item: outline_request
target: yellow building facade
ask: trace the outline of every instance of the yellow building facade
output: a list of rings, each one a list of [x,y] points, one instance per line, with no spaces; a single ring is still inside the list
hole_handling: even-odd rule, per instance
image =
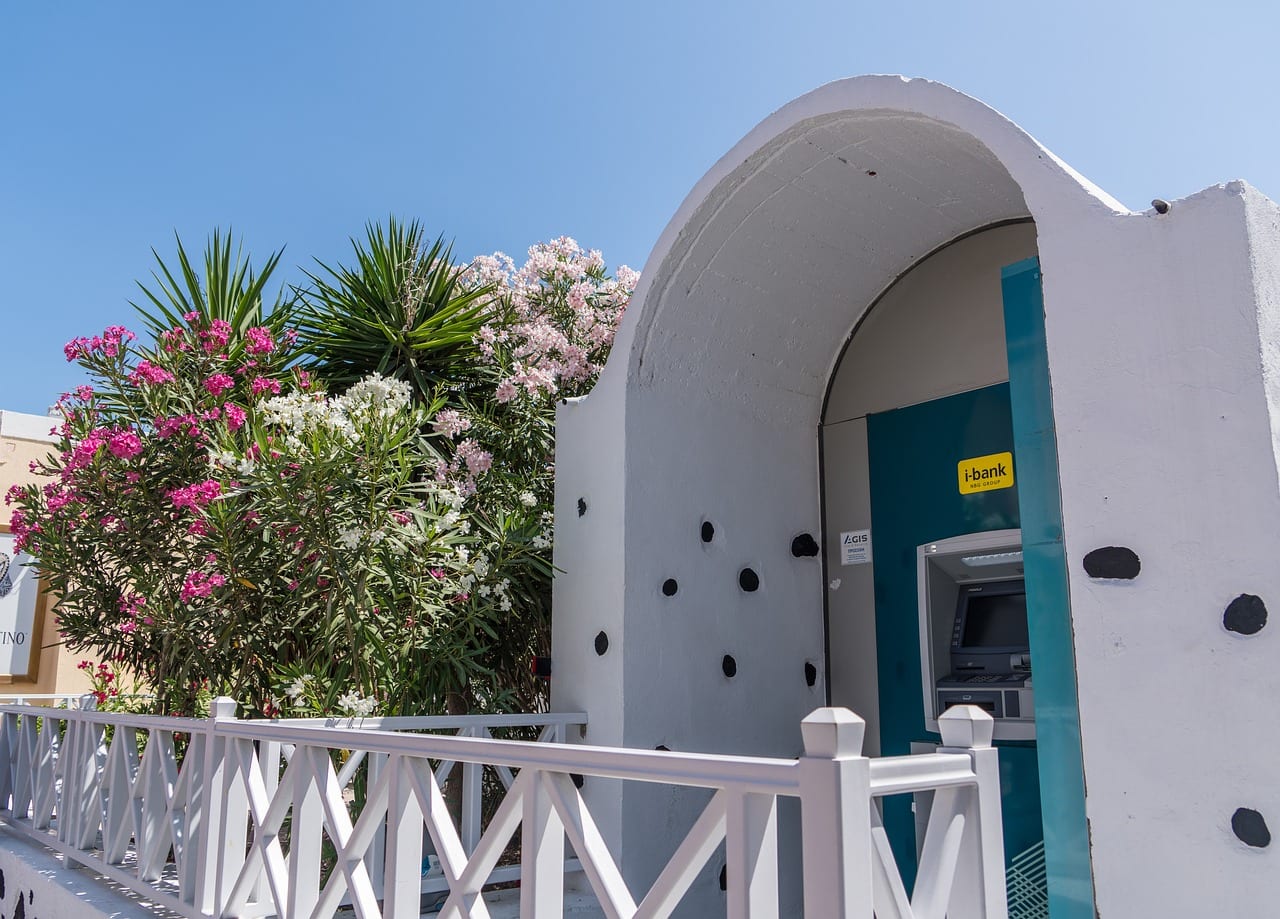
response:
[[[13,655],[3,658],[7,663],[0,675],[0,695],[32,695],[88,692],[91,688],[87,675],[76,666],[84,656],[64,649],[59,639],[54,601],[42,594],[35,604],[35,620],[18,626],[0,622],[0,638],[13,644]],[[14,485],[38,481],[38,477],[31,469],[32,464],[46,456],[54,447],[54,438],[49,432],[55,421],[47,417],[0,410],[0,492],[5,493]],[[7,534],[12,508],[0,504],[0,535]],[[12,571],[4,577],[15,583],[19,576],[30,576],[26,570],[19,570],[17,559],[11,559]],[[14,659],[21,660],[21,665],[13,666]]]

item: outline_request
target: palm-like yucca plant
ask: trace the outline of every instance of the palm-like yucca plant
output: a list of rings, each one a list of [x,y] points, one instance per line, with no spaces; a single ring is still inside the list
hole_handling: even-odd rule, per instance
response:
[[[177,242],[178,271],[175,275],[156,251],[152,250],[159,268],[152,273],[156,286],[155,290],[137,282],[149,305],[132,304],[140,315],[148,331],[157,337],[169,329],[191,325],[186,317],[194,313],[196,322],[205,326],[216,320],[229,322],[237,339],[249,327],[264,326],[279,334],[290,321],[295,300],[282,289],[268,306],[264,296],[264,288],[278,265],[282,250],[272,254],[260,268],[254,269],[239,244],[233,245],[232,234],[215,230],[205,248],[203,277],[198,273],[179,238]]]
[[[427,246],[419,222],[402,223],[391,217],[385,225],[368,223],[364,242],[352,239],[357,263],[353,267],[320,265],[318,274],[307,273],[312,287],[297,291],[300,303],[296,320],[301,346],[311,356],[306,367],[339,391],[374,372],[409,381],[419,402],[428,403],[439,383],[454,383],[476,364],[475,334],[486,319],[492,288],[465,284],[466,267],[453,264],[452,247],[439,238]]]

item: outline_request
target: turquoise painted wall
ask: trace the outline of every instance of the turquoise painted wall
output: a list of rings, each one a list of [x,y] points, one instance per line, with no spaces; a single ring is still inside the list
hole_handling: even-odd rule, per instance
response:
[[[1020,527],[1019,498],[1016,487],[961,496],[957,483],[957,464],[967,458],[1014,450],[1014,430],[1008,383],[867,416],[882,755],[909,754],[912,741],[939,741],[939,735],[926,731],[921,683],[917,602],[916,549],[919,544],[969,533]],[[999,742],[1006,856],[1012,857],[1042,839],[1037,747],[1031,742]],[[914,818],[910,810],[911,796],[900,796],[884,800],[885,825],[905,882],[913,885],[916,870]]]

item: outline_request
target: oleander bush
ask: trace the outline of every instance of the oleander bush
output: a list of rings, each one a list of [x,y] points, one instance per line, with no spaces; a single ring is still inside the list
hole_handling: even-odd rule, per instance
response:
[[[537,708],[545,704],[544,687],[529,675],[529,658],[549,647],[554,410],[557,400],[586,392],[600,370],[636,279],[625,267],[611,279],[600,256],[565,238],[533,249],[521,269],[501,254],[457,265],[440,241],[426,245],[418,225],[371,227],[352,268],[320,268],[309,287],[265,299],[264,288],[278,266],[278,253],[255,270],[227,238],[214,234],[199,272],[179,243],[176,272],[162,262],[139,310],[142,337],[120,326],[67,343],[65,356],[85,368],[89,382],[60,399],[57,451],[38,467],[44,482],[11,490],[12,528],[58,595],[59,633],[70,648],[99,655],[141,678],[162,711],[192,713],[209,692],[234,696],[245,714],[370,714]]]

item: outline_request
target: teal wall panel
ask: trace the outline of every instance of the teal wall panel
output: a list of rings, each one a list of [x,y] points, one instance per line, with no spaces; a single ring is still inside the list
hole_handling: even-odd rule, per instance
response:
[[[1019,499],[1024,543],[1024,567],[1028,599],[1038,744],[1051,919],[1092,919],[1094,911],[1084,790],[1077,689],[1062,522],[1057,453],[1045,335],[1041,277],[1038,259],[1028,259],[1002,269],[1002,283]]]
[[[962,496],[957,483],[957,464],[968,458],[1014,450],[1014,431],[1008,384],[999,385],[868,416],[868,453],[871,502],[882,755],[908,754],[913,741],[939,741],[938,735],[926,732],[920,668],[916,559],[917,545],[962,534],[1019,527],[1019,494],[1015,487]],[[1037,750],[1034,743],[1000,743],[1006,855],[1012,857],[1042,839]],[[885,825],[906,884],[915,883],[915,830],[909,795],[884,801]]]

